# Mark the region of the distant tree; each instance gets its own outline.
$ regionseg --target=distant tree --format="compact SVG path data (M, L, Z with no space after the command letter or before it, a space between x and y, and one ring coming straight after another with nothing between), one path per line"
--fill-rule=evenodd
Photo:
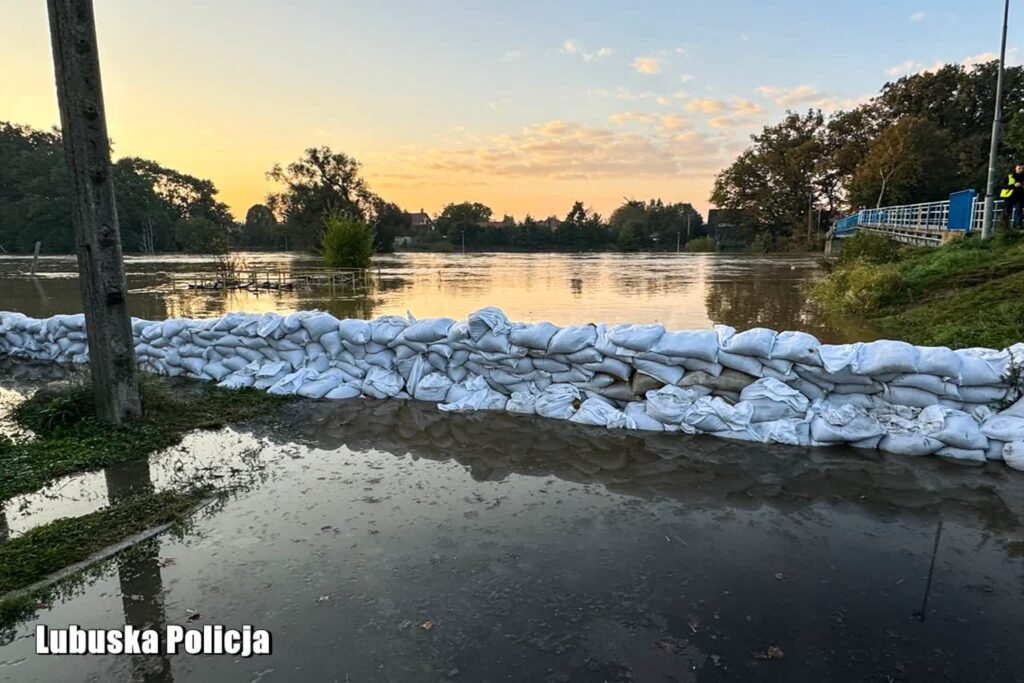
M379 253L389 253L394 251L395 236L408 233L411 225L411 217L396 204L386 201L375 195L371 200L372 225L374 250Z
M478 237L483 233L483 225L491 219L492 211L489 207L480 203L463 202L458 204L450 203L443 208L441 213L434 222L435 227L441 234L446 235L452 244L461 244L464 234L466 245L477 245L479 241Z
M935 201L946 196L959 187L955 160L949 157L948 150L951 144L950 136L928 119L907 117L884 129L872 143L866 156L857 167L850 184L849 200L854 206L877 206Z
M361 219L343 214L339 211L333 210L326 213L322 218L324 228L322 242L322 248L326 265L333 268L365 268L369 266L373 252L373 232L369 225Z
M227 254L227 234L224 226L203 217L183 218L178 220L174 227L175 238L183 251L198 254Z
M265 248L278 246L279 237L278 222L269 207L263 204L255 204L248 209L242 228L242 244L247 247Z
M316 249L321 247L324 227L322 219L325 212L337 211L363 221L372 209L373 196L360 174L360 163L342 152L335 152L328 147L307 148L300 159L285 166L275 165L267 174L268 178L284 186L282 190L268 195L267 204L285 224L293 247Z

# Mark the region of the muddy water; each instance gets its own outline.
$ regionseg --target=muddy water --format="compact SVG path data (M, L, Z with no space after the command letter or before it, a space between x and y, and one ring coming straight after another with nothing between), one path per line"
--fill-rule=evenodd
M859 324L821 320L807 302L800 288L820 271L819 255L671 254L468 254L464 255L399 254L375 258L375 276L368 287L330 291L323 288L283 292L201 291L187 288L199 274L212 271L210 258L181 256L127 257L126 264L130 289L130 308L135 316L156 319L174 316L216 316L231 310L288 312L316 307L342 317L364 317L411 312L418 317L445 315L460 318L485 305L498 305L514 320L547 320L560 324L591 322L661 322L678 330L722 323L740 328L767 326L779 329L800 329L818 334L823 341L836 342L875 338L871 330ZM35 278L28 275L32 261L28 258L0 257L0 310L16 310L35 316L81 310L72 257L42 258ZM285 270L320 266L318 259L292 254L241 254L249 267Z
M249 472L224 508L203 514L183 540L166 536L105 567L103 575L47 607L0 644L0 679L27 681L133 680L542 681L1021 681L1024 622L1024 492L1015 473L998 468L966 469L931 460L876 456L843 449L812 450L730 443L712 438L617 433L518 415L444 415L429 405L402 401L308 402L295 403L278 424L245 427L197 436L144 467L118 468L81 487L64 481L65 505L81 494L115 500L129 490L159 485L175 459L201 451L203 467ZM40 657L33 654L32 629L37 622L55 626L252 624L274 633L271 657ZM231 458L248 451L245 465Z

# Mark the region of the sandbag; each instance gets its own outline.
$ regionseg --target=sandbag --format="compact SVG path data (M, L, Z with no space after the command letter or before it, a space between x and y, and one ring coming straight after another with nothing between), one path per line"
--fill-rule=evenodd
M861 344L851 366L855 372L862 375L870 376L888 373L918 373L919 354L915 346L905 342L888 340L881 340L872 342Z
M685 373L683 368L665 365L652 361L637 358L632 362L637 371L648 375L658 380L667 384L678 384L683 378Z
M731 354L741 355L765 359L770 358L777 334L776 331L766 328L752 328L732 335L722 341L721 349Z
M960 381L961 386L977 386L998 384L1003 382L1008 373L1010 361L1010 357L1007 352L981 348L970 348L953 351L961 360Z
M623 324L608 329L607 336L609 340L618 346L640 352L654 350L653 348L665 333L665 327L660 324Z
M572 422L583 424L613 428L622 428L626 421L623 413L600 399L590 398L582 402L579 409L568 419Z
M1024 418L1014 416L1005 414L997 414L991 416L982 423L981 428L981 432L986 436L990 438L1006 442L1020 441L1024 439Z
M551 385L538 396L535 403L535 411L539 416L557 419L569 419L577 410L581 402L580 390L573 385L560 383Z
M885 434L885 431L876 419L872 418L861 409L848 404L837 406L825 400L811 405L814 416L811 422L811 435L814 441L825 443L838 443L858 441Z
M1002 450L1002 457L1007 466L1015 469L1024 471L1024 440L1016 440L1005 444Z
M917 347L918 353L918 372L933 375L947 379L960 380L962 362L960 356L947 347Z
M359 398L362 394L361 384L343 384L333 388L325 394L323 398L334 400L341 400Z
M756 377L762 377L764 370L763 361L755 357L719 350L717 362L723 367L728 368Z
M547 351L554 354L569 354L593 345L597 337L595 325L585 325L583 326L571 326L560 329L551 339Z
M467 321L469 336L472 340L477 341L483 336L488 333L507 336L511 329L508 319L502 311L495 307L486 307L470 314Z
M381 367L373 366L368 369L362 384L363 393L373 398L381 399L395 396L404 389L404 381L400 374L392 370L388 370Z
M399 336L400 340L430 344L441 341L446 338L451 326L455 323L454 319L443 317L418 320L407 327Z
M677 357L687 357L712 363L717 362L718 346L718 334L713 330L691 330L687 331L667 331L660 338L649 350L655 353Z
M510 412L525 414L535 414L535 406L538 394L530 391L514 391L508 401L505 409Z
M814 336L803 332L787 331L777 335L769 358L779 358L812 366L821 366L821 361L818 355L818 350L820 343Z
M946 446L935 452L935 455L941 457L954 461L971 464L984 464L987 460L985 450L973 450L957 448L950 446Z
M928 436L916 433L894 433L884 435L878 446L879 450L900 455L911 456L924 456L933 454L945 445L942 442Z
M560 328L553 324L548 322L543 322L534 324L517 327L512 329L509 335L512 344L530 349L541 350L547 350L551 340Z
M648 414L646 410L646 404L642 401L635 401L627 404L623 412L626 423L626 428L647 431L664 431L664 425L659 421Z

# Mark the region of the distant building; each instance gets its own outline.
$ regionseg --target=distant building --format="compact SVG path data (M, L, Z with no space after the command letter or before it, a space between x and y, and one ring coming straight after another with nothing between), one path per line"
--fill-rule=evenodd
M429 215L421 208L419 212L411 213L406 212L410 219L410 228L414 231L429 230L433 230L433 221Z

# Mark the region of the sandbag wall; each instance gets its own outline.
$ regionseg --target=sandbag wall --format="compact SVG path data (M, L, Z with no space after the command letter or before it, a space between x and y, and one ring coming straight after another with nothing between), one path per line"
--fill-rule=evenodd
M219 319L132 320L138 363L148 372L213 380L226 389L247 387L317 399L394 398L436 402L445 411L504 410L613 428L710 434L731 439L806 446L843 443L905 455L933 455L980 463L996 459L1024 469L1024 410L1019 369L1024 362L1024 343L1004 350L921 347L890 341L825 346L810 334L756 328L740 332L722 325L710 330L668 331L658 324L558 326L510 322L500 310L488 306L463 321L386 316L373 320L339 320L324 312L299 312L288 315L231 313ZM17 313L0 313L0 356L41 362L83 363L88 361L83 315L60 315L39 321Z

